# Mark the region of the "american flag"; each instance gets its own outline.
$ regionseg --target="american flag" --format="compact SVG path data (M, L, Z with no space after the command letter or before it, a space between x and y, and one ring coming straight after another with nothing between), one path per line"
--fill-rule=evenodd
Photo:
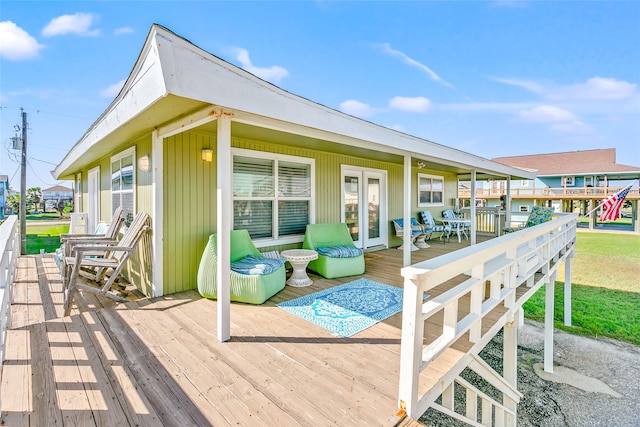
M631 183L626 187L618 192L610 196L606 199L602 201L601 206L602 210L599 219L600 222L609 221L613 221L617 219L625 198L632 187L634 183Z

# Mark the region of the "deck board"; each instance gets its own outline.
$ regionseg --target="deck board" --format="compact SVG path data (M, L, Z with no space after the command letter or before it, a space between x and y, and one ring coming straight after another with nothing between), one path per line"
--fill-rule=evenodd
M3 368L1 408L5 425L137 425L141 426L228 425L305 426L328 425L421 425L413 421L396 417L398 387L401 314L397 314L349 338L338 337L279 308L274 304L351 281L358 277L327 280L311 273L314 284L306 288L286 288L261 306L233 303L231 307L231 341L219 344L216 337L217 302L201 298L195 290L153 299L140 299L123 305L80 291L70 317L62 318L62 285L52 258L47 255L20 257L11 313L12 324L7 336L7 357ZM401 288L402 251L390 250L366 254L367 269L363 277ZM436 383L449 366L456 363L471 345L464 336L440 357L421 378L421 388ZM413 263L468 245L433 241L431 248L411 253ZM426 342L441 328L439 316L427 321ZM446 284L429 290L433 298L464 278L456 278ZM488 314L482 330L488 329L501 312ZM468 301L460 300L459 315L468 313ZM37 369L42 375L31 375Z

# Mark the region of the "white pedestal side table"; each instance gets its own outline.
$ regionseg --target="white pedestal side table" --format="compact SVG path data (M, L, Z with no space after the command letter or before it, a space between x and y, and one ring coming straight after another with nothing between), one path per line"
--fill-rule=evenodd
M291 264L293 271L290 277L286 282L287 285L295 287L302 287L311 285L314 282L307 276L306 269L308 263L318 258L318 254L316 251L305 249L294 249L290 250L281 251L280 255Z

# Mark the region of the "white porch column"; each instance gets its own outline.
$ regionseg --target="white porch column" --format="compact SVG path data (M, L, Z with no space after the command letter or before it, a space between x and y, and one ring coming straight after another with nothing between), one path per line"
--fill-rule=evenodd
M218 120L217 129L217 222L216 226L217 234L217 274L216 278L217 284L217 336L220 342L228 341L230 337L230 241L232 200L231 191L232 169L231 142L231 118L222 112Z
M554 323L554 299L555 277L551 277L549 281L545 286L545 310L544 355L544 372L553 373L553 345Z
M403 215L404 226L403 229L404 233L403 244L403 266L407 266L411 265L411 246L412 237L411 218L411 176L412 172L411 167L411 156L405 155L404 158L404 182Z
M506 187L505 210L506 210L505 215L505 226L510 228L511 224L511 202L512 204L511 195L511 176L509 176L508 178L507 176Z
M571 256L567 256L565 261L564 288L564 326L572 326L572 304L571 297L572 299L571 276Z
M470 240L470 244L475 246L476 242L476 177L476 171L475 169L471 171L471 185L470 192L471 190L470 201L470 214L471 224L469 232L471 233Z
M153 253L152 266L152 296L156 297L164 295L163 288L163 230L162 224L164 223L163 216L163 144L164 139L157 130L152 133L152 151L151 155L152 171L152 218L153 222L152 227L152 249Z

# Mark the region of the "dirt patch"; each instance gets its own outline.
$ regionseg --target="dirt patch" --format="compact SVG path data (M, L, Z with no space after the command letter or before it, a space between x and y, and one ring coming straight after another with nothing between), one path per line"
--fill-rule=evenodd
M587 338L556 330L554 334L554 366L561 367L558 373L568 370L584 378L596 380L605 384L620 397L607 393L588 391L566 383L543 379L536 373L535 365L543 363L544 325L527 321L519 332L518 347L518 390L524 395L517 408L518 426L546 426L550 427L579 426L639 426L638 411L640 407L640 348L629 344L608 340ZM498 334L480 354L483 359L498 372L502 373L502 334ZM423 424L431 426L466 426L430 408L420 420ZM462 376L491 396L500 396L471 371L466 370Z

